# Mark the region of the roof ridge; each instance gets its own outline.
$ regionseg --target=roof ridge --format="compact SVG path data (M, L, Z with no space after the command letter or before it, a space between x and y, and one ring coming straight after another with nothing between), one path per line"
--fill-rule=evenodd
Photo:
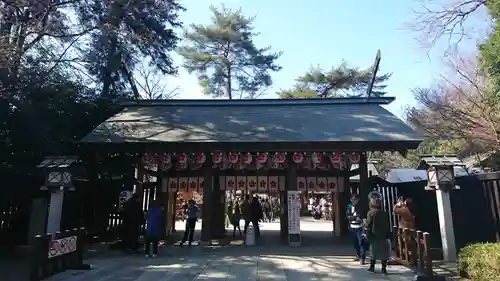
M386 105L391 103L396 99L393 97L373 97L368 99L364 97L345 97L341 98L326 98L304 99L239 99L235 100L219 99L198 99L194 100L184 99L156 100L130 100L121 102L120 105L126 107L142 107L159 106L163 107L168 106L276 106L293 105L297 106L306 105L329 105L352 104L369 104Z

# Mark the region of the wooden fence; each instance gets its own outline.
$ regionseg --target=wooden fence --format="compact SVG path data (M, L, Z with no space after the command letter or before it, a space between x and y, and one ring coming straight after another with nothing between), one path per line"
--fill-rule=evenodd
M29 176L9 175L1 174L0 177L1 186L0 191L0 249L6 249L21 245L28 243L29 221L33 199L44 195L39 190L44 180L35 176Z
M457 251L468 244L482 242L500 242L500 172L488 173L457 177L457 183L461 188L457 190L452 190L450 196ZM432 234L431 247L433 256L436 254L434 250L442 249L436 198L434 191L425 191L426 181L392 184L380 178L371 178L375 189L384 194L384 208L389 214L391 226L397 226L397 219L393 213L392 209L398 197L402 196L412 198L415 206L416 227L421 230Z
M393 248L396 254L396 258L402 265L414 267L418 273L427 276L433 276L433 269L430 244L430 234L423 231L404 228L404 229L394 226L393 235Z

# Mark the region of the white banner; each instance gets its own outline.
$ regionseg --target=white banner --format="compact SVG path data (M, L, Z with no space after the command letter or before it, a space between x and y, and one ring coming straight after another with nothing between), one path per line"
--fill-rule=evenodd
M300 197L300 191L288 191L287 193L288 215L288 234L300 234L300 212L301 208Z

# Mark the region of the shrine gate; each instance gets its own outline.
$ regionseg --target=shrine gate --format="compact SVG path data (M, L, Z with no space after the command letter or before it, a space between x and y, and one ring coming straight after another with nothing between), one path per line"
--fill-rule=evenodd
M246 193L274 193L281 197L281 235L286 238L288 229L286 194L287 190L316 190L331 194L334 204L335 235L341 235L344 216L343 211L349 199L349 177L359 175L359 193L364 204L371 189L368 179L366 152L371 151L395 151L405 154L407 149L415 149L423 139L401 120L381 106L392 102L395 98L375 97L370 99L351 97L328 99L268 99L246 100L147 100L124 102L122 111L102 123L81 140L83 150L98 153L102 151L124 151L137 156L137 161L133 168L139 183L125 188L134 189L139 193L145 178L154 177L157 189L156 197L164 202L170 225L177 192L195 191L202 196L202 241L222 237L225 231L224 218L225 190L240 190ZM350 170L354 163L359 168Z

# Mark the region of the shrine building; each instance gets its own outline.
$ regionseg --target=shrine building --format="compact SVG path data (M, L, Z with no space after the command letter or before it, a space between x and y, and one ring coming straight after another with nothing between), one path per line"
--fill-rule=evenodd
M305 194L311 191L329 194L332 198L335 235L341 235L344 229L344 209L349 200L351 187L349 177L358 176L360 200L366 200L371 189L367 165L367 151L391 151L405 154L406 150L416 148L423 140L413 129L383 107L395 100L390 97L363 98L351 97L327 99L258 99L236 100L145 100L124 102L122 110L98 126L81 140L81 146L90 151L125 151L138 155L134 167L138 181L132 188L142 197L141 189L147 184L156 184L156 196L166 207L169 229L171 231L178 192L197 194L202 204L202 240L214 239L223 235L225 230L224 220L226 192L231 191L241 194L264 193L273 194L281 199L281 235L286 238L288 229L286 193L290 190L298 190ZM357 168L351 169L354 164Z

